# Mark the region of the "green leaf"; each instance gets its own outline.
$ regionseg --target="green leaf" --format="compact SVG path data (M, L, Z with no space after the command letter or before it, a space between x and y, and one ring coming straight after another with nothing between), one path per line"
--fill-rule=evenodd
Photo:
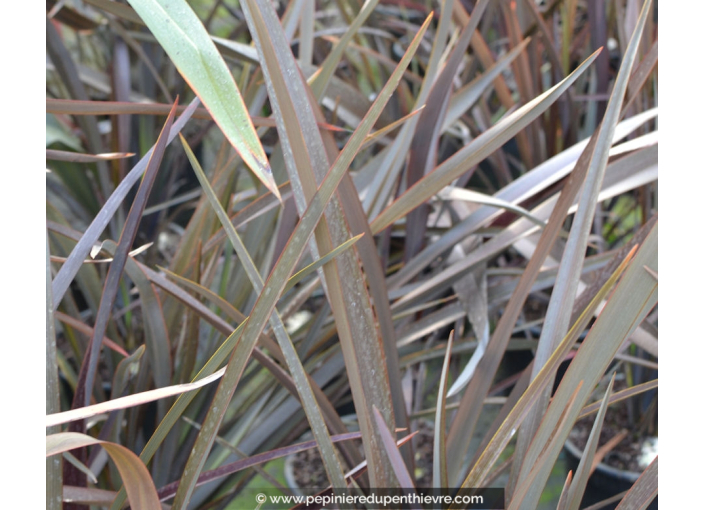
M342 253L356 244L365 234L360 234L351 238L322 257L302 269L290 277L284 290L286 292L295 286L299 282L307 276Z
M566 510L578 510L591 472L591 467L598 444L599 437L602 429L606 412L612 392L616 374L614 373L610 381L602 401L602 403L593 426L573 481L569 490Z
M267 158L240 93L230 72L203 25L185 0L130 0L130 3L152 32L176 66L179 71L210 112L223 133L244 161L261 182L276 196L280 198Z

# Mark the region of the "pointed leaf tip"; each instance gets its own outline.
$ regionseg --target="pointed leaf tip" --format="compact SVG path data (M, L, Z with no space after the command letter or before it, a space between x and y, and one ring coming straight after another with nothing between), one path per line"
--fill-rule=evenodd
M268 160L243 99L231 73L199 18L185 0L128 0L163 48L187 83L198 96L232 146L260 181L281 201L280 195L272 175Z

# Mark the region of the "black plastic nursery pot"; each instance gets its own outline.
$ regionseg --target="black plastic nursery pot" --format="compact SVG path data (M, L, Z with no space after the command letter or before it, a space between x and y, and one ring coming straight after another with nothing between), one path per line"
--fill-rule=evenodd
M599 463L589 480L580 508L584 508L600 502L630 489L641 474L642 473L617 469L604 463ZM573 472L577 469L583 453L575 444L568 439L564 446L567 456L568 465ZM647 508L647 510L658 510L658 499L656 497ZM614 510L618 505L620 501L614 503L603 507L604 510Z

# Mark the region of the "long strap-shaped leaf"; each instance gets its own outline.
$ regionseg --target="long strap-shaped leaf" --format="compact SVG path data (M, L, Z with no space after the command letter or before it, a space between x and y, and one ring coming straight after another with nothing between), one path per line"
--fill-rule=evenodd
M230 72L203 25L185 0L130 0L130 3L152 32L190 86L198 95L205 106L210 112L225 136L255 175L273 194L279 197L277 188L267 158L237 86Z
M304 451L313 449L317 447L317 442L314 440L304 442L280 448L237 460L201 474L196 485L199 486L243 470L252 467L269 462L275 459L289 456ZM174 496L179 485L178 481L160 488L158 491L159 496L162 501L167 500ZM331 436L332 443L336 443L361 438L361 433L357 432L348 433Z
M237 350L232 356L188 461L177 493L173 505L174 510L186 508L226 410L243 372L257 338L262 332L284 288L287 280L301 256L328 203L353 159L392 93L415 52L431 20L429 16L389 80L333 165L313 197L278 261L266 282L243 329Z
M390 379L385 358L385 345L394 345L388 334L381 337L363 274L356 253L347 253L340 256L336 263L323 269L323 285L331 305L364 440L365 452L369 461L370 480L379 487L395 483L392 469L386 458L373 424L371 406L376 405L385 416L390 427L394 427L395 413L405 412L398 399L392 399ZM257 47L271 102L278 125L282 151L290 177L297 211L302 215L329 167L330 157L317 127L316 114L320 114L301 76L300 71L284 38L276 15L268 2L252 0L243 4L243 9ZM311 249L314 254L331 250L334 245L343 243L350 236L347 224L352 228L359 217L355 217L354 203L343 205L353 191L344 179L340 187L340 199L333 197L324 218L317 227ZM364 260L365 254L359 253L369 276L374 268L373 261ZM387 298L385 293L377 297L378 302L386 302ZM396 366L391 358L389 364L391 371ZM372 243L369 236L363 242Z
M355 19L347 28L344 34L330 52L323 63L313 77L311 77L310 86L311 90L318 101L320 101L325 93L327 86L335 71L347 47L359 29L375 9L379 0L366 0Z
M122 397L116 398L109 401L60 413L50 414L46 416L45 423L46 427L53 427L57 425L91 417L116 410L128 408L194 390L206 385L220 378L224 372L224 368L216 373L192 383L183 384L160 388Z
M46 265L45 269L46 285L46 394L46 414L60 413L60 400L56 339L51 287L51 269L49 245L48 230L46 236ZM62 470L61 457L57 456L46 460L46 508L50 510L60 510L62 506ZM52 434L60 431L59 427L47 428L47 434Z
M176 103L174 104L160 135L146 169L145 174L127 218L115 255L107 274L105 286L101 300L87 359L83 363L80 371L85 374L84 405L89 406L101 344L117 293L119 283L129 252L136 236L138 226L167 144L170 131L174 119Z
M612 392L616 373L614 373L603 398L602 403L594 423L573 481L569 489L566 510L578 510L591 472L592 462L596 451L606 412Z
M640 510L646 508L654 499L657 495L658 491L658 458L656 457L635 483L615 510Z
M447 461L446 454L446 412L447 386L450 361L454 336L454 330L452 330L449 336L444 360L442 368L439 387L436 413L435 420L435 436L433 442L433 487L448 487Z
M117 466L126 488L128 494L131 507L137 510L152 510L160 508L159 498L147 468L137 456L126 447L106 441L101 441L86 435L72 432L65 432L51 435L46 437L46 453L47 457L59 454L66 451L91 445L101 445L108 453Z
M375 423L378 428L383 441L383 446L389 456L397 478L403 491L409 494L414 494L414 483L413 479L408 471L391 432L387 427L383 417L378 409L374 406L373 412ZM409 507L413 510L420 510L420 506L410 502Z
M426 101L427 108L423 110L416 125L416 130L410 146L409 160L406 172L407 185L409 189L434 168L437 157L437 148L448 106L453 81L470 41L489 2L488 0L481 0L475 5L468 23L463 29L459 39L431 90ZM406 262L421 249L425 235L428 212L427 207L417 207L408 213L406 225L405 258Z
M650 6L652 0L646 0L640 18L624 56L620 70L597 137L596 143L575 216L560 264L556 282L552 292L534 361L533 374L537 374L559 340L567 332L586 251L587 240L590 233L595 211L607 164L609 152L632 70ZM526 467L521 467L523 456L530 443L547 407L549 395L545 394L541 399L529 416L520 432L514 469L520 468L519 483L526 473Z

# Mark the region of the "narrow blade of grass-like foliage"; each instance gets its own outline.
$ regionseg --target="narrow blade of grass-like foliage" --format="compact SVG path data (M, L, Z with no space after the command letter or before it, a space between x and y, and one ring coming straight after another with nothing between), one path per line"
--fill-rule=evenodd
M135 153L114 153L92 154L84 154L66 151L46 149L46 159L49 160L73 162L86 163L91 163L99 161L107 161L131 157Z
M380 138L398 128L417 115L426 107L423 105L401 118L368 135L363 146L365 148L373 143Z
M487 157L546 110L588 67L600 53L595 52L564 80L513 113L479 136L420 180L383 211L372 221L371 226L374 233L379 232L421 204L472 167Z
M273 209L280 206L280 202L270 193L266 193L245 207L231 218L231 222L235 228L242 226L256 218ZM224 228L220 228L203 246L203 251L207 252L219 243L225 239L226 235ZM286 200L292 195L291 186L288 182L279 188L282 200Z
M381 336L383 354L386 360L385 367L388 374L389 389L391 394L395 423L397 427L409 428L409 423L407 417L398 352L398 340L394 326L388 298L389 294L386 284L386 273L364 211L353 182L347 175L342 181L339 190L340 202L346 214L352 233L361 233L365 234L361 240L357 251L362 264L375 314L374 314ZM401 450L409 469L414 465L411 444ZM349 278L362 278L359 273Z
M170 278L176 281L186 288L197 293L215 305L221 310L223 314L239 323L245 321L247 317L234 307L226 300L211 290L195 282L174 273L164 268L157 266L160 271ZM159 282L151 280L159 286Z
M400 484L404 491L413 491L415 484L407 469L403 459L399 451L394 437L388 428L384 419L379 410L373 406L374 419L383 442L383 445L394 469L394 472ZM421 508L413 504L409 504L410 508L415 509Z
M355 35L377 6L379 0L365 0L365 1L354 20L347 28L344 34L334 46L323 62L319 69L309 81L311 91L317 100L320 101L324 95L329 82L333 75L348 45Z
M621 501L628 491L623 491L617 494L616 495L598 502L594 504L587 507L583 508L583 510L601 510L605 508Z
M657 495L658 491L658 457L656 457L641 475L617 507L616 510L643 510L652 502Z
M495 197L467 189L449 186L438 192L438 197L443 200L459 200L487 205L504 209L525 217L541 227L545 227L546 223L532 214L524 208Z
M479 99L486 89L523 51L530 41L529 37L513 48L493 65L482 74L460 89L451 96L443 123L442 130L445 130L471 107Z
M584 381L584 385L577 398L577 409L566 418L574 423L581 407L585 405L593 389L624 341L631 335L657 302L657 282L642 267L647 266L656 270L658 266L657 251L658 225L656 224L636 254L630 266L624 273L622 280L601 312L571 363L526 453L518 480L524 479L553 432L560 410L564 408L567 396L573 392L578 381ZM535 488L542 490L549 475L549 470L545 469L536 477ZM538 493L525 499L528 506L537 504ZM550 455L553 463L560 451L551 451ZM563 441L567 438L568 430L562 434Z
M232 356L188 461L173 505L175 509L183 508L188 504L196 482L233 394L240 379L255 343L274 309L276 302L283 291L285 283L302 254L307 243L350 164L396 86L413 55L431 19L429 16L422 28L416 36L393 74L329 171L306 209L266 282L242 331L242 336Z
M584 328L592 318L593 314L601 302L609 293L630 262L631 258L627 258L618 268L585 310L554 352L543 368L535 378L512 409L478 459L462 484L464 488L480 487L494 464L516 431L518 427L545 388L565 356L569 352Z
M140 345L133 353L124 359L118 364L113 377L113 383L111 389L112 396L117 397L123 393L131 376L130 372L136 373L141 359L146 349L145 345Z
M126 447L110 442L97 440L87 435L70 432L52 434L46 438L46 456L50 457L70 450L91 445L101 445L107 452L117 467L119 471L126 489L131 508L138 510L155 510L161 507L157 493L147 468L137 456Z
M87 101L46 98L46 113L79 115L123 115L130 114L153 115L167 115L172 107L172 104L110 101ZM276 127L275 119L268 117L250 116L254 126ZM193 119L214 120L212 115L206 108L197 108L192 115ZM348 130L328 123L317 123L321 129L336 132L348 132ZM177 113L182 114L189 106L177 106Z
M590 476L595 471L597 467L610 452L622 441L629 435L629 430L622 430L610 439L596 450L590 468Z
M85 385L83 397L85 406L89 406L100 351L100 347L116 297L121 276L130 250L136 236L138 226L166 147L170 130L173 123L176 103L169 116L160 135L146 169L145 174L127 218L115 255L107 274L105 285L94 327L94 333L89 347L87 359L82 363L81 372L85 374Z
M107 490L70 486L63 486L63 503L76 503L88 505L94 505L106 507L115 499L116 492Z
M629 80L628 92L629 98L622 110L622 116L631 107L638 96L638 93L644 85L658 62L658 41L656 40L646 55L634 70L632 75Z
M567 506L567 510L578 510L591 472L592 462L596 451L606 412L612 392L615 379L615 373L611 379L606 391L586 445L572 484L569 490Z
M90 417L120 409L124 409L188 392L202 387L220 378L224 373L224 368L211 375L201 379L193 383L182 384L165 387L119 398L93 405L59 413L47 415L45 421L46 428Z
M560 436L560 432L571 430L572 424L567 422L566 417L575 404L577 394L582 385L581 380L567 403L566 407L561 414L560 419L551 437L544 450L538 458L533 468L525 479L522 484L517 487L512 497L508 510L517 510L521 508L524 500L529 494L542 491L542 488L538 489L532 485L534 479L540 472L543 467L548 465L548 455L551 450L561 449L562 443L558 444ZM552 469L552 464L549 464L549 469Z
M448 105L453 81L474 32L478 26L489 0L481 0L475 5L468 23L464 27L461 34L446 63L433 85L426 102L427 106L420 115L410 147L408 165L406 169L406 181L409 189L435 167L437 156L437 147ZM407 261L421 249L425 235L428 209L424 207L417 207L409 211L406 222L405 256Z
M618 402L639 394L649 391L658 387L658 379L650 381L625 389L613 394L609 400L608 405ZM583 408L577 419L578 420L590 415L599 410L603 401L597 401Z
M286 292L295 286L299 282L325 264L332 260L339 255L356 244L364 235L363 233L351 238L322 257L302 269L290 277L284 290Z
M385 170L376 172L374 177L367 189L366 195L363 200L363 208L368 214L370 218L376 215L384 207L388 200L402 167L405 163L419 117L415 117L408 122L394 140L393 144L383 157L379 168ZM436 31L430 56L424 75L424 79L415 101L413 108L417 109L424 105L442 66L451 26L454 2L442 2L440 12L440 17Z
M449 487L448 482L446 450L446 401L449 367L454 337L454 330L452 330L449 336L441 373L435 419L435 433L433 445L433 477L432 479L433 487Z
M94 484L99 483L90 469L90 468L80 461L74 456L67 452L63 452L62 456L64 460L68 462L86 476L87 480Z
M556 510L567 510L568 493L570 489L572 481L572 471L570 470L567 475L561 494L556 507Z
M651 1L647 0L643 6L641 17L624 56L603 120L596 136L596 143L569 236L560 265L555 285L552 292L534 361L533 374L537 373L558 342L567 332L586 251L586 247L592 224L608 160L609 151L612 144L628 82L635 59ZM541 399L521 429L519 436L514 469L518 469L548 404L547 393Z
M130 3L149 28L174 63L181 74L200 98L225 136L243 160L265 187L278 197L278 190L267 158L240 93L230 72L203 25L185 0L130 0Z
M327 431L324 420L304 369L278 311L274 308L270 320L274 333L278 341L295 384L314 436L318 444L328 477L334 486L344 486L344 474ZM261 293L264 283L251 257L232 224L226 212L220 203L195 156L182 135L181 138L182 145L210 204L214 209L246 271L248 277L256 293Z
M45 309L46 331L45 347L46 353L46 370L45 374L46 380L46 414L48 415L60 412L60 394L58 370L55 326L53 313L54 309L52 301L51 283L52 279L48 231L46 235L46 260L45 264L46 305ZM47 458L45 471L46 481L46 508L50 510L60 510L62 506L62 471L61 456ZM61 428L53 427L46 430L48 435L59 432Z
M140 302L144 323L145 340L147 357L149 361L155 386L159 388L169 386L172 381L171 345L163 314L161 301L142 268L133 258L131 254L125 259L124 270L139 292ZM119 247L113 241L107 240L102 244L102 248L109 253L117 257ZM162 419L167 410L164 402L158 402L158 419Z
M117 187L101 209L67 259L54 278L52 285L54 304L54 310L56 310L67 289L93 246L132 187L141 177L148 165L154 151L153 147L133 168ZM171 142L188 121L199 103L196 97L173 125L168 135L167 144Z

